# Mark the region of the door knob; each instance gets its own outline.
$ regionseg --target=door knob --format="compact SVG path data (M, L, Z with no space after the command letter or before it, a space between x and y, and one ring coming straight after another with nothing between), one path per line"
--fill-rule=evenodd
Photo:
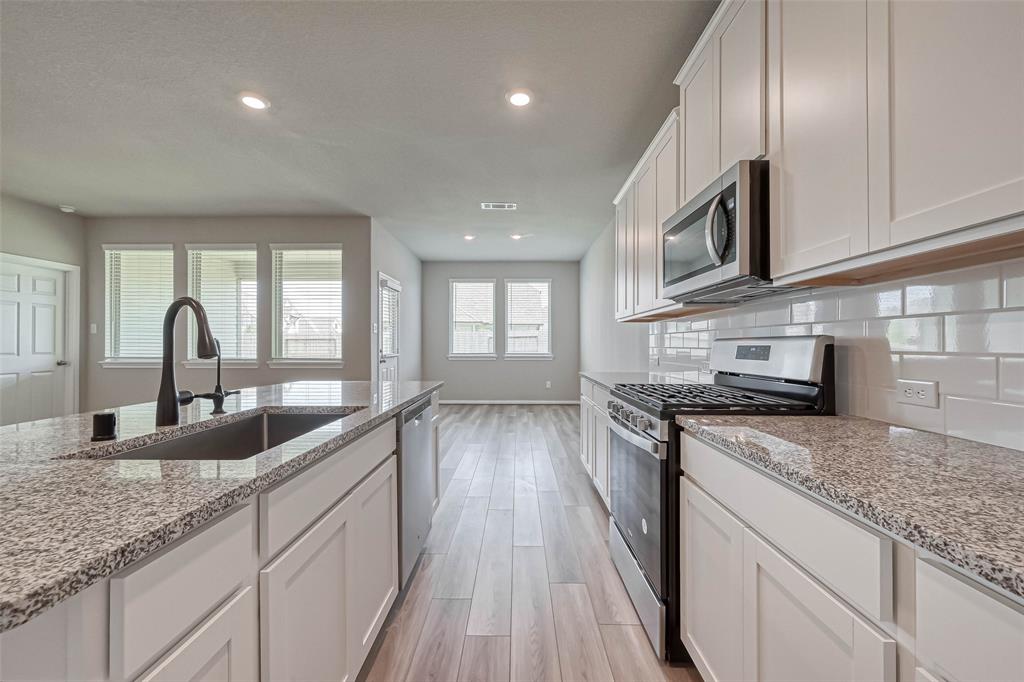
M57 366L68 366L70 363L68 361L62 360L58 360L56 363Z

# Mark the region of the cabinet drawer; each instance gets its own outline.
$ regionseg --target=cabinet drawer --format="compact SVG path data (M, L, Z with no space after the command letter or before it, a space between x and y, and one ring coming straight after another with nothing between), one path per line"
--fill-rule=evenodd
M891 621L893 607L892 540L845 517L748 465L688 435L682 437L682 465L685 473L709 493L829 587L879 622Z
M247 572L254 555L253 506L248 506L213 522L193 536L133 566L110 579L110 662L111 680L132 677L146 664L194 627L217 605L248 581Z
M259 495L260 530L259 547L261 564L275 555L347 493L396 449L396 426L394 421L388 421L295 477Z
M581 377L580 382L580 392L582 397L588 400L592 400L593 396L593 390L594 384L587 379Z
M920 664L949 680L1024 680L1024 610L979 586L974 586L951 570L919 558L916 565L917 655Z
M178 680L213 679L242 682L257 679L257 623L256 590L252 587L246 587L218 610L150 670L139 678L139 682L172 682Z
M603 414L607 414L607 406L611 396L609 392L602 387L595 384L592 391L592 400L597 410Z

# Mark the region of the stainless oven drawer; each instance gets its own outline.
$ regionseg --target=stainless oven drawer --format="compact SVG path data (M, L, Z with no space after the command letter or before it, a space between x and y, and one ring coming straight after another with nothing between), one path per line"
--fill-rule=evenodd
M628 548L617 527L614 520L609 518L609 548L612 561L621 577L651 644L660 659L665 658L665 606L646 580L644 573Z

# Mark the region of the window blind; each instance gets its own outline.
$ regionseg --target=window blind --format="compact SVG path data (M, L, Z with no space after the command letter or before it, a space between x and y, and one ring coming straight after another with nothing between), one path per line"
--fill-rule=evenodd
M550 338L551 334L550 295L550 281L528 281L506 280L506 303L505 307L506 323L506 355L551 355Z
M107 358L159 358L162 353L162 324L166 310L174 298L173 269L173 249L169 246L154 245L143 247L129 246L105 247L105 354Z
M220 343L222 359L256 359L257 352L257 252L255 247L214 247L188 246L188 285L189 295L199 300L207 312L211 330ZM189 358L196 358L196 327L194 318L189 315Z
M396 289L381 282L380 287L380 309L381 351L386 355L395 355L399 354L398 337L398 312L400 292Z
M493 355L495 351L494 328L494 281L462 281L452 280L450 284L450 355Z
M312 248L281 246L272 246L272 285L274 305L274 332L273 355L275 359L309 359L340 360L342 356L343 294L341 248Z

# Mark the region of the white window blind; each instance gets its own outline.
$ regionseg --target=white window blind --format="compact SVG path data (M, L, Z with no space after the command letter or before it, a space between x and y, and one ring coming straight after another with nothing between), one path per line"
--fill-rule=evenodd
M550 281L505 280L506 300L505 306L506 324L506 355L551 355L551 334Z
M274 318L273 358L279 359L341 360L343 315L342 252L340 247L272 246L272 279Z
M220 341L222 359L255 359L257 355L257 254L255 246L190 246L188 248L188 294L200 301L207 313L213 335ZM196 358L196 327L194 318L189 316L190 333L189 340L189 358Z
M495 355L494 317L494 305L495 285L493 281L451 280L450 285L450 355Z
M166 310L174 298L173 267L173 251L170 245L132 246L104 246L105 254L105 353L107 358L159 358L162 353L162 325Z
M380 285L380 315L381 352L386 355L399 355L398 327L400 291L382 281Z

